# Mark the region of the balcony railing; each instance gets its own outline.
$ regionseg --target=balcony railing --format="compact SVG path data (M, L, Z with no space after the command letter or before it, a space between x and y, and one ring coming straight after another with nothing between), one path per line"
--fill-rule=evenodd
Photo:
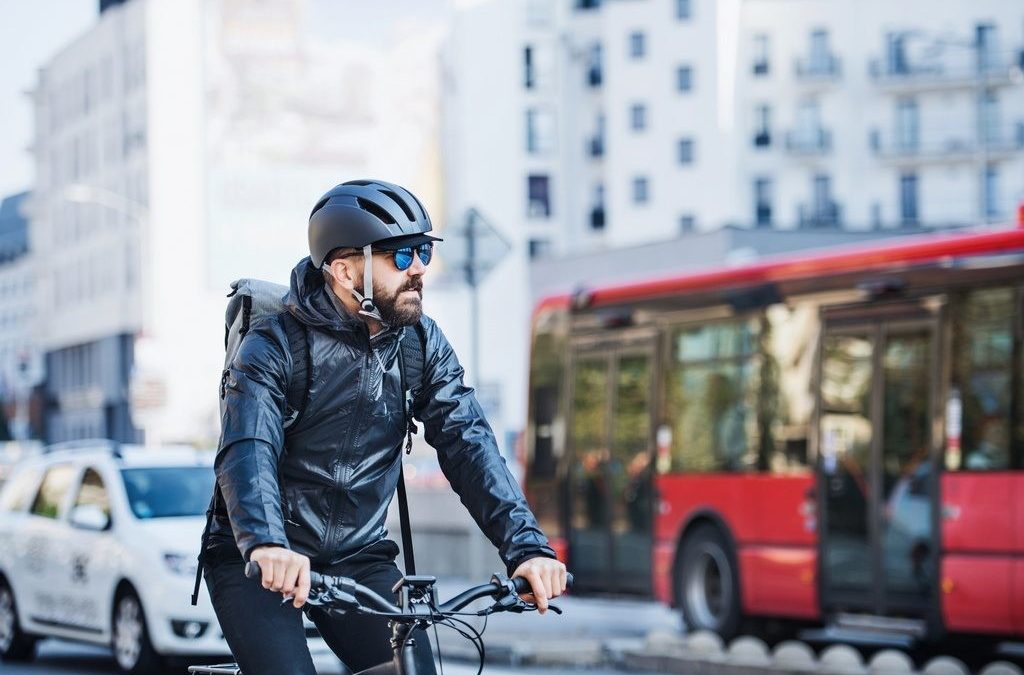
M759 130L753 137L753 145L758 148L763 148L770 147L771 143L771 133L767 130Z
M972 63L968 61L947 62L939 59L920 61L909 60L901 62L895 62L888 59L875 59L870 63L869 74L877 85L893 88L923 89L932 88L955 88L977 86L982 83L988 86L1003 86L1011 84L1019 78L1022 64L1020 55L1015 64L1013 59L1001 57L992 57L984 63Z
M841 66L840 59L834 55L830 55L802 58L798 58L795 63L795 72L797 79L806 82L828 82L838 79L841 74Z
M841 225L841 206L833 200L823 204L802 204L798 206L798 220L800 228L809 229L837 227Z
M815 129L802 129L790 131L786 135L786 151L794 155L805 156L818 156L828 153L832 147L832 136L831 131L821 128Z
M603 206L594 206L590 212L590 227L594 230L603 230L605 225L605 210Z
M1011 125L1003 126L987 131L983 137L977 132L924 133L917 135L884 135L877 129L871 131L868 139L869 147L875 156L883 160L948 162L975 161L983 154L992 160L1004 158L1024 152L1024 119Z

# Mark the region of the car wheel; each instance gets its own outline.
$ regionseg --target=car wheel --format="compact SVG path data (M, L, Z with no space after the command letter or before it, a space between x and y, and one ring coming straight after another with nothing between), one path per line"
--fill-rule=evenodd
M727 640L733 637L739 629L741 617L739 577L734 554L724 537L717 528L708 523L696 527L684 541L677 572L677 593L684 620L690 630L711 630Z
M0 578L0 659L8 662L29 661L34 658L37 638L26 634L22 631L18 621L17 610L12 589L4 579Z
M150 641L141 602L135 592L129 589L118 594L115 600L112 621L112 646L119 671L131 675L140 675L148 673L161 672L164 666L162 658L155 651Z

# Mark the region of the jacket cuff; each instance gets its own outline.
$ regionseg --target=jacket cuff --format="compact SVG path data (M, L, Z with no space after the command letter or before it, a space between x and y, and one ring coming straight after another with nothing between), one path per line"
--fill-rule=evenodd
M266 546L272 546L284 548L289 548L288 544L277 541L264 541L250 544L244 549L240 549L240 553L242 554L243 561L247 563L249 562L252 551L259 547Z

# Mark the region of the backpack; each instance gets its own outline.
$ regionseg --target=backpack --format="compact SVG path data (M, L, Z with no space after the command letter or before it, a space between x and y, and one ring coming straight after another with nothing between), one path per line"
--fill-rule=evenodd
M284 305L289 289L282 285L261 280L244 278L232 282L225 317L225 360L220 382L220 411L223 416L225 391L230 366L238 351L244 337L255 324L267 317L277 316L286 332L293 366L286 393L286 406L283 423L285 434L298 423L308 402L311 372L308 332L306 326L296 319ZM418 322L402 336L398 357L401 380L405 400L404 411L406 422L406 453L411 452L412 437L418 430L412 416L412 401L421 388L425 357L425 332ZM400 463L398 497L406 574L415 574L415 568L403 468ZM191 603L197 606L200 583L203 575L205 555L210 529L220 492L216 482L207 515L206 526L202 535L195 582Z

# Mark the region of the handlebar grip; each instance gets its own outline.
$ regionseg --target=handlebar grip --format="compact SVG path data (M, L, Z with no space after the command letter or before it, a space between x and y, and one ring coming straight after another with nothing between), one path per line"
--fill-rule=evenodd
M512 580L513 582L516 593L520 594L533 592L528 580L523 577L517 577ZM572 573L567 573L566 588L570 589L572 588L574 579Z

